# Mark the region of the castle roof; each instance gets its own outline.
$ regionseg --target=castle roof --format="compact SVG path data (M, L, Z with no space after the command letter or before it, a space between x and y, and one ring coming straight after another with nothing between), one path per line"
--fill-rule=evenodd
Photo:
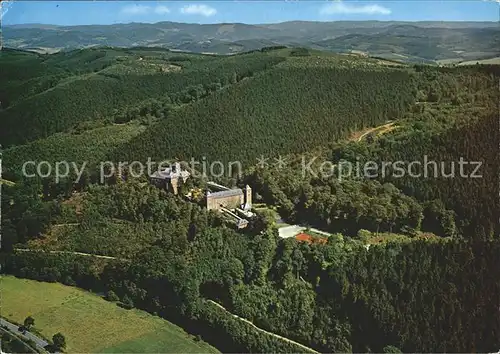
M207 198L221 198L235 196L243 195L243 191L241 189L237 188L238 189L233 189L216 192L215 192L208 194L207 193Z
M165 170L161 171L157 171L153 172L150 176L151 178L162 179L168 179L177 178L181 177L186 178L190 176L190 172L183 170L179 171L175 171L171 168L166 168Z

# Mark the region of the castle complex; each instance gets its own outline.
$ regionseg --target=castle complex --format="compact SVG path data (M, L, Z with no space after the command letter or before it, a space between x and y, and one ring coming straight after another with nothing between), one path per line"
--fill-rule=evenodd
M218 185L212 184L212 185L221 187L226 189L221 191L213 192L207 192L206 197L206 206L208 210L220 210L221 208L232 209L236 209L240 208L244 210L248 210L251 209L252 203L252 188L248 185L245 186L244 190L240 189L241 188L229 189Z
M185 183L190 174L187 170L182 170L180 165L181 164L177 163L173 166L168 168L162 171L156 171L151 174L150 178L152 183L158 187L165 189L172 192L176 195L178 194L178 189L182 183Z
M238 228L246 227L249 220L245 219L253 214L249 211L252 207L252 188L247 184L243 189L239 188L235 188L231 189L225 186L212 182L207 182L208 189L205 196L206 208L209 210L217 210L228 215L234 219ZM162 171L157 171L151 174L150 178L151 183L176 195L179 193L179 187L190 177L190 173L186 170L182 170L180 164L176 163L175 165Z

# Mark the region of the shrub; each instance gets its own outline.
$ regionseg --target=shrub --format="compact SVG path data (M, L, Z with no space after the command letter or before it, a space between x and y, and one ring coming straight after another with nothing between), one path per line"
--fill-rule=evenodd
M132 299L127 295L125 295L122 301L122 307L126 309L132 309L134 306Z
M105 299L108 301L114 302L119 301L119 298L113 290L109 290L106 294Z

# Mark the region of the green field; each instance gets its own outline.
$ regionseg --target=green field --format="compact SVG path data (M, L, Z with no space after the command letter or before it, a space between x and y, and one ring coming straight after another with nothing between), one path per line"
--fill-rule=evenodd
M500 65L500 57L496 57L494 58L478 60L473 60L461 62L459 65L463 66L466 65L474 65L477 63L485 65Z
M2 317L20 324L29 314L35 318L35 330L47 338L51 338L53 334L60 332L65 335L67 343L67 352L77 353L90 352L100 352L129 353L137 352L186 353L218 353L216 349L203 342L197 342L180 328L169 322L139 310L126 310L113 303L108 302L98 296L76 288L54 283L46 283L6 276L1 278Z

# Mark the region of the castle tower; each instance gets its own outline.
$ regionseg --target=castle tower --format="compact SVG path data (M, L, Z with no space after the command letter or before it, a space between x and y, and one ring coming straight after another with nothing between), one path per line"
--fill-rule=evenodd
M170 179L170 183L172 188L173 194L176 195L178 194L179 181L177 177L174 177Z
M216 204L215 205L216 201L211 196L211 192L207 190L206 193L206 206L207 210L210 210L217 209Z
M252 191L251 187L247 184L244 189L245 201L245 209L251 209L252 205Z

